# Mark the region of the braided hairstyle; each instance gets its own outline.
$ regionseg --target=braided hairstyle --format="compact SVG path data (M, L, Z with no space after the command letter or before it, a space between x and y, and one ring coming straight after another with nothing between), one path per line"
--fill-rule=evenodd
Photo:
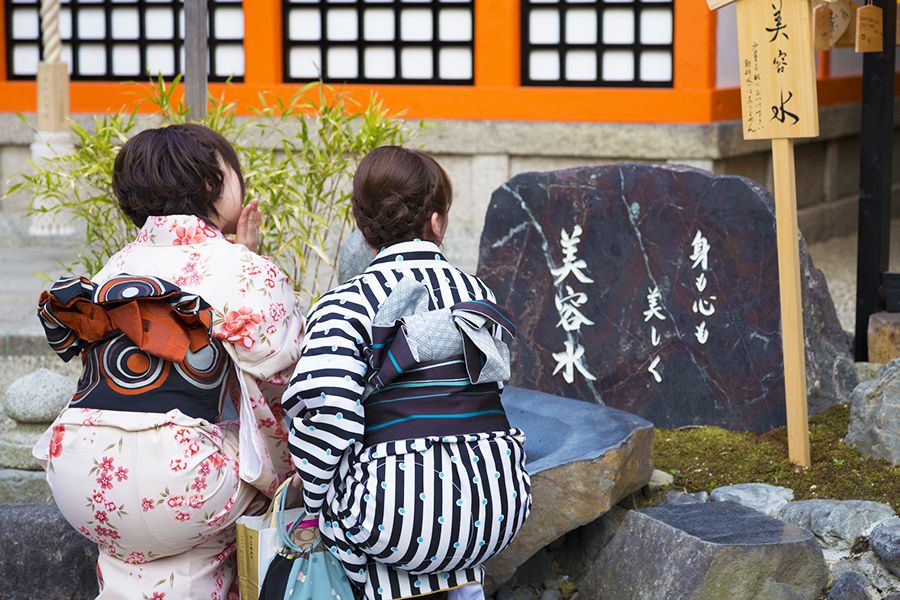
M353 179L352 212L357 226L370 246L377 249L393 244L418 238L438 242L430 225L434 212L446 219L452 199L452 185L445 171L433 158L424 152L393 146L383 146L371 151L361 161Z

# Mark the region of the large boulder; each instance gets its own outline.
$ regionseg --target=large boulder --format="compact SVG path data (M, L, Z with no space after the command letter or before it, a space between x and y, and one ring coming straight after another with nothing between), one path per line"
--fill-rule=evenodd
M502 398L511 425L522 429L526 436L527 467L531 476L533 503L531 515L509 548L487 564L488 588L492 589L506 582L524 562L541 549L570 531L594 521L625 497L646 485L652 474L652 424L641 418L623 411L517 388L505 388Z
M819 544L809 532L732 502L714 502L679 506L660 506L646 510L629 512L582 582L580 593L583 597L600 600L654 600L673 598L686 600L816 600L828 581L828 573Z
M520 330L513 344L512 384L622 409L641 415L662 428L698 424L764 431L786 423L774 207L772 195L750 180L675 165L620 164L541 173L521 173L495 191L491 199L481 241L478 273L496 294L499 303L515 315ZM812 413L847 399L857 382L846 333L841 329L823 274L814 267L805 244L801 239L801 268L809 405Z
M779 512L779 518L811 532L825 545L838 550L849 550L856 541L867 536L877 524L894 516L894 510L888 505L871 501L853 500L842 501L836 500L814 499L787 503Z
M86 600L95 598L98 592L96 574L97 546L75 531L63 517L53 502L40 504L0 505L0 571L3 575L0 596L6 600Z
M883 367L875 378L858 385L852 395L850 425L845 441L864 454L889 461L894 465L900 465L900 359L895 359Z

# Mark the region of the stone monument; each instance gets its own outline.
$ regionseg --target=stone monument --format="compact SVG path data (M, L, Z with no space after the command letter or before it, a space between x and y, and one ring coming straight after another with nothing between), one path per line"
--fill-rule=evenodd
M517 317L519 331L513 344L512 385L608 405L641 415L659 426L718 425L733 429L764 431L786 423L773 196L750 180L671 165L622 164L518 175L493 193L482 237L478 274L496 294L498 302ZM800 240L810 410L814 413L836 402L847 400L857 381L849 351L849 340L841 328L822 274L812 264L804 242Z

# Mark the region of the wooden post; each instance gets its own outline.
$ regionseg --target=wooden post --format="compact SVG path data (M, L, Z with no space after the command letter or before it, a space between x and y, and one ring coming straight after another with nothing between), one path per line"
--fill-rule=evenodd
M892 186L892 159L894 120L894 81L895 59L894 47L897 7L895 0L875 0L874 4L883 9L883 52L864 54L860 154L860 178L855 335L854 354L857 361L868 361L868 323L870 316L881 308L881 274L889 269Z
M69 77L67 65L61 61L61 37L59 28L60 0L42 0L40 11L42 30L43 59L39 65L37 75L38 111L38 130L44 132L68 131L69 91Z
M797 215L795 166L793 141L789 139L774 139L772 143L774 178L781 317L789 457L791 462L803 466L810 466L804 336L800 277L798 222Z
M819 132L811 0L778 0L771 2L756 0L737 0L738 42L740 61L743 134L745 139L772 139L783 353L789 457L792 462L805 467L810 466L805 350L799 260L799 242L793 138L816 137ZM716 9L735 0L707 0L710 9Z
M208 9L206 0L185 0L185 98L192 119L198 121L205 117L207 109L208 59Z

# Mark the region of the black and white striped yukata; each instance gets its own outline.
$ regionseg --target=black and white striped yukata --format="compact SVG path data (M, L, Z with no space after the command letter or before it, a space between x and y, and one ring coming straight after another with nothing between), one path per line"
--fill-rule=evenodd
M470 383L462 359L412 366L387 353L379 355L398 377L367 396L366 383L377 376L373 338L373 321L392 291L413 279L427 288L432 310L483 306L485 314L497 313L492 294L481 281L451 266L432 242L416 241L396 244L382 250L364 273L324 295L310 311L302 355L282 403L293 422L289 440L294 463L303 481L302 495L306 509L319 515L323 541L343 563L350 579L363 586L366 599L386 600L419 596L483 580L483 563L506 547L521 527L531 510L530 481L525 470L524 436L494 410L473 410L473 398L482 398L487 408L499 408L499 383ZM417 412L405 418L393 418L380 407ZM375 327L375 340L385 341L383 328ZM419 432L415 437L396 438L407 430ZM435 434L427 433L430 422Z

